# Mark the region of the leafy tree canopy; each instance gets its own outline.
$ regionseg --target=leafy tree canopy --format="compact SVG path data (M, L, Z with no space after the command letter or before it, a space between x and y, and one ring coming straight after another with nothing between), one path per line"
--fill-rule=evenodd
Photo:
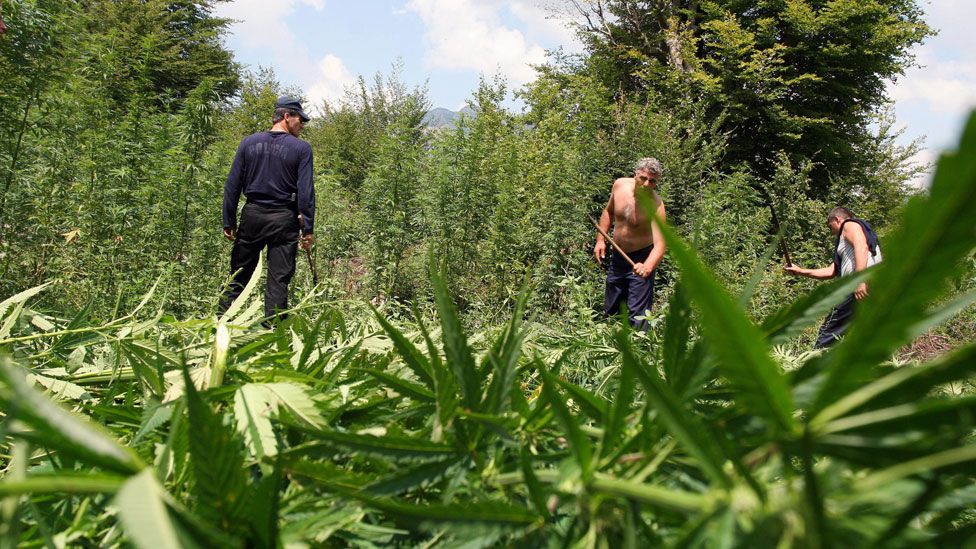
M762 177L773 174L781 150L795 162L815 161L813 193L822 197L828 192L830 178L846 176L859 169L858 145L869 138L869 119L886 101L885 86L914 62L910 49L932 33L916 0L574 0L578 32L589 50L584 69L600 75L620 96L654 99L669 107L697 100L707 104L712 115L725 114L723 128L731 134L726 161L728 168L745 162Z
M90 34L99 47L92 48L101 62L108 60L113 74L107 75L119 84L113 91L120 103L133 93L146 93L156 97L184 98L205 79L213 80L215 92L223 99L236 93L241 84L239 70L230 51L221 44L221 37L229 21L212 16L214 0L85 0Z

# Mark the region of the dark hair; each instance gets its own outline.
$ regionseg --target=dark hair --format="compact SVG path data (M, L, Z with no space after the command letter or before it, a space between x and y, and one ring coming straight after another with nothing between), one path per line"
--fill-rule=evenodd
M848 209L841 206L837 206L830 211L827 217L828 224L834 218L842 221L848 219L850 219L854 217L852 212Z
M300 116L297 110L287 108L276 108L273 114L272 120L272 124L276 124L284 119L286 114L294 116Z

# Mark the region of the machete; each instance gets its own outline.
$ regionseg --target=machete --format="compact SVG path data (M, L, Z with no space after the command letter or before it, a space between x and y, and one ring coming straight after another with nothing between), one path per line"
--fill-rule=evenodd
M318 286L318 276L316 267L312 255L311 249L307 248L304 248L305 254L308 261L312 276L313 282L313 286ZM298 218L300 230L300 237L304 237L306 233L306 225L302 215L298 213Z

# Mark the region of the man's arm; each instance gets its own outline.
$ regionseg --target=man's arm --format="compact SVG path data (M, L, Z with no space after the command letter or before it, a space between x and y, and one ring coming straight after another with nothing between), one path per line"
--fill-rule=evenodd
M828 266L814 269L807 269L794 265L790 265L783 268L789 274L820 280L826 280L834 277L835 266L832 264Z
M844 223L843 237L852 246L854 253L854 266L855 272L863 271L867 266L869 252L869 248L864 231L860 224L855 222ZM861 282L854 292L855 298L859 300L867 297L868 292L867 282Z
M227 239L232 240L236 237L237 219L237 209L241 192L243 188L244 155L242 141L237 150L230 171L224 186L223 204L222 209L223 229L224 235Z
M617 185L616 180L612 186L609 200L607 205L602 212L598 224L602 231L609 234L614 210L614 196ZM602 261L605 257L606 249L606 243L604 238L600 231L597 231L596 242L594 249L594 256L598 264L602 265Z
M635 273L644 278L651 276L662 259L666 249L666 245L658 220L662 223L666 222L666 215L664 203L655 192L655 197L657 202L656 215L657 219L651 220L652 238L653 246L648 258L642 263L638 263L634 268Z
M312 148L309 146L299 165L297 185L297 194L298 210L304 221L305 226L301 244L302 249L309 249L314 241L313 237L314 219L316 200L314 188Z

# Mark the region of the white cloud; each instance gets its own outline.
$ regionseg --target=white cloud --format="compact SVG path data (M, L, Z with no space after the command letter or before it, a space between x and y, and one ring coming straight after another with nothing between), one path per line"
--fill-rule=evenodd
M346 88L356 83L357 77L348 69L340 58L332 54L328 54L318 62L316 78L307 89L307 95L308 103L314 108L321 106L323 100L334 102L344 97Z
M281 40L294 41L287 32L281 32L277 29L286 28L285 21L295 10L298 4L309 6L318 11L322 11L325 6L325 0L234 0L217 3L214 9L214 14L219 17L229 18L235 20L231 27L231 32L244 40L251 46L273 44Z
M578 51L578 43L573 34L559 19L551 17L550 4L563 0L398 0L393 13L417 15L424 27L423 40L426 47L423 62L427 69L442 69L479 72L488 76L502 74L513 87L534 80L536 74L532 66L546 62L545 45L558 44L569 45L568 51ZM326 0L234 0L215 4L215 15L235 20L228 29L238 57L273 69L283 81L301 86L311 107L320 106L323 100L334 101L343 97L345 88L356 83L357 78L346 64L358 59L353 53L343 52L343 60L335 55L335 48L326 46L327 42L318 38L306 39L289 31L297 19L315 16L313 9L332 18L346 12L347 6ZM364 43L361 47L370 50L370 43Z
M916 175L908 184L912 187L920 189L927 189L931 184L931 180L934 169L934 164L937 159L937 153L931 149L922 149L909 159L909 163L918 166L928 166L928 169Z
M927 38L925 43L913 49L918 66L910 69L893 84L888 86L889 95L894 101L899 120L906 121L912 132L905 135L905 141L924 134L932 151L954 147L960 130L960 121L965 120L972 109L976 107L976 56L972 47L972 28L968 23L976 16L976 3L971 0L940 0L925 3L925 21L939 34ZM928 159L934 159L935 153L929 153Z
M531 65L543 63L546 59L545 49L537 43L530 42L521 31L505 25L499 13L506 3L493 0L410 0L405 8L419 15L427 29L424 38L428 48L424 58L428 67L460 70L471 69L487 74L501 73L516 85L533 80L536 75Z
M236 0L231 2L217 4L214 10L216 16L234 20L230 26L230 33L236 36L249 47L259 47L275 44L275 34L267 31L277 23L280 23L284 16L293 11L293 2L288 1L274 2L259 0Z
M248 49L261 49L265 51L265 57L271 61L271 68L285 69L299 73L309 65L309 57L308 48L297 40L293 34L287 31L289 20L299 5L309 6L318 11L324 10L325 0L234 0L230 2L216 4L214 12L216 16L236 20L230 26L229 30L240 42L242 47Z
M335 101L343 96L345 87L355 83L357 78L336 55L329 54L314 62L307 46L301 42L291 33L278 30L287 28L300 6L307 6L317 11L325 10L325 0L235 0L231 2L217 4L215 15L236 20L230 27L230 32L240 41L242 48L263 50L263 58L270 62L270 69L302 75L300 84L306 93L306 109L315 112L324 100ZM315 67L315 71L309 71L309 67Z
M539 0L520 0L507 3L509 11L526 25L529 35L538 35L548 41L554 42L563 47L565 51L572 53L581 53L583 49L574 31L568 24L568 18L565 11L558 11L547 3Z
M951 115L960 117L971 109L976 106L976 60L940 60L931 46L922 46L917 51L917 61L922 66L911 69L894 84L889 87L889 94L897 102L921 101L927 110L935 113Z

